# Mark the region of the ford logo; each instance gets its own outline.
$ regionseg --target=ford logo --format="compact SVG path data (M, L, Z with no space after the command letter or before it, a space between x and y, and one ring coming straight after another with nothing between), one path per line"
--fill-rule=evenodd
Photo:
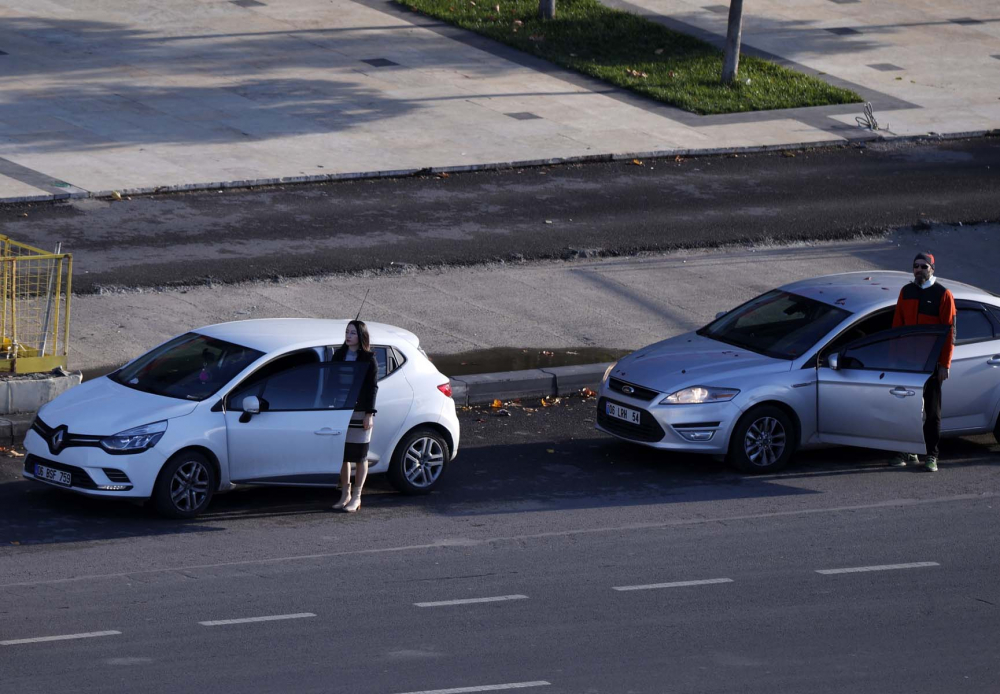
M636 390L632 387L627 385L623 385L625 386L622 386L622 392L626 394L633 394Z

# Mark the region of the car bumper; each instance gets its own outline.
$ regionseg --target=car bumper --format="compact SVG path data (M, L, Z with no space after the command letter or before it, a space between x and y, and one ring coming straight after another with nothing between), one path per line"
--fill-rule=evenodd
M731 432L742 413L736 405L728 402L697 405L665 406L625 397L620 394L607 391L600 394L598 401L596 428L615 437L658 449L673 450L719 455L727 452ZM608 402L640 412L640 421L635 424L608 415Z
M54 455L44 440L34 431L29 431L25 438L24 447L27 453L22 471L22 477L59 488L93 497L126 498L147 498L151 496L156 478L166 459L154 448L141 453L124 455L111 455L99 447L85 446L68 447ZM72 480L68 485L38 477L35 472L39 465L70 474Z

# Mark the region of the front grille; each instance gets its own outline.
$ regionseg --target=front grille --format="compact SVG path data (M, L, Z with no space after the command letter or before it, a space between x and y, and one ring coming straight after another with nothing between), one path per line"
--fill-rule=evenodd
M47 441L51 435L53 428L44 423L41 419L36 416L36 417L32 424L31 429L38 433L41 437Z
M654 399L659 393L656 391L638 386L612 377L609 381L608 385L611 390L621 393L629 397L649 401ZM623 390L626 386L632 389L632 393L627 393Z
M78 434L74 434L67 431L62 445L62 449L73 447L100 447L101 436ZM42 437L45 442L51 445L51 438L57 427L51 427L36 416L31 428Z
M116 483L131 483L131 481L127 475L127 474L120 470L108 468L103 468L103 471L110 481Z
M24 470L29 474L34 476L34 467L36 463L48 467L70 473L72 478L71 482L71 486L85 489L97 489L97 485L93 480L83 469L58 462L48 460L32 454L28 454L25 459L24 466Z
M621 437L644 442L658 442L664 437L665 432L654 417L647 410L640 410L640 423L637 425L612 417L607 414L606 406L609 400L603 397L598 400L597 423L608 431ZM616 404L633 409L637 409L626 404L611 400Z

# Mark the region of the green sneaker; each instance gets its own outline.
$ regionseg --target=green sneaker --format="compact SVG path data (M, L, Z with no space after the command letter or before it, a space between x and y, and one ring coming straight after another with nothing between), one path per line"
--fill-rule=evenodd
M919 459L917 455L900 453L892 459L890 460L889 465L892 467L905 467L909 464L914 465L919 463Z
M937 456L928 456L926 460L925 466L927 471L932 472L938 472L937 460Z

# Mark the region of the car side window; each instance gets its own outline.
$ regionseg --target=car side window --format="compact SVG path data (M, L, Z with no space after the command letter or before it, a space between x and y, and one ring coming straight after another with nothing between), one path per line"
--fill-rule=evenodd
M249 376L230 393L226 401L226 410L243 412L242 403L247 396L261 396L261 387L268 378L276 374L320 361L319 356L315 349L306 349L282 356L266 364Z
M893 310L892 308L879 311L856 322L835 338L822 349L819 360L819 365L826 366L826 356L840 351L843 347L857 340L892 328Z
M888 371L923 372L939 339L935 334L918 333L867 343L855 348L849 348L843 352L839 365L839 369L858 369Z
M375 354L378 367L378 381L384 378L391 372L388 361L387 352L387 348L383 346L373 346L372 348Z
M299 367L273 375L262 383L260 399L262 412L285 412L353 409L365 368L364 364L339 362L335 363L326 362Z
M964 344L990 340L995 337L993 324L988 315L983 310L976 308L959 308L956 317L956 344Z

